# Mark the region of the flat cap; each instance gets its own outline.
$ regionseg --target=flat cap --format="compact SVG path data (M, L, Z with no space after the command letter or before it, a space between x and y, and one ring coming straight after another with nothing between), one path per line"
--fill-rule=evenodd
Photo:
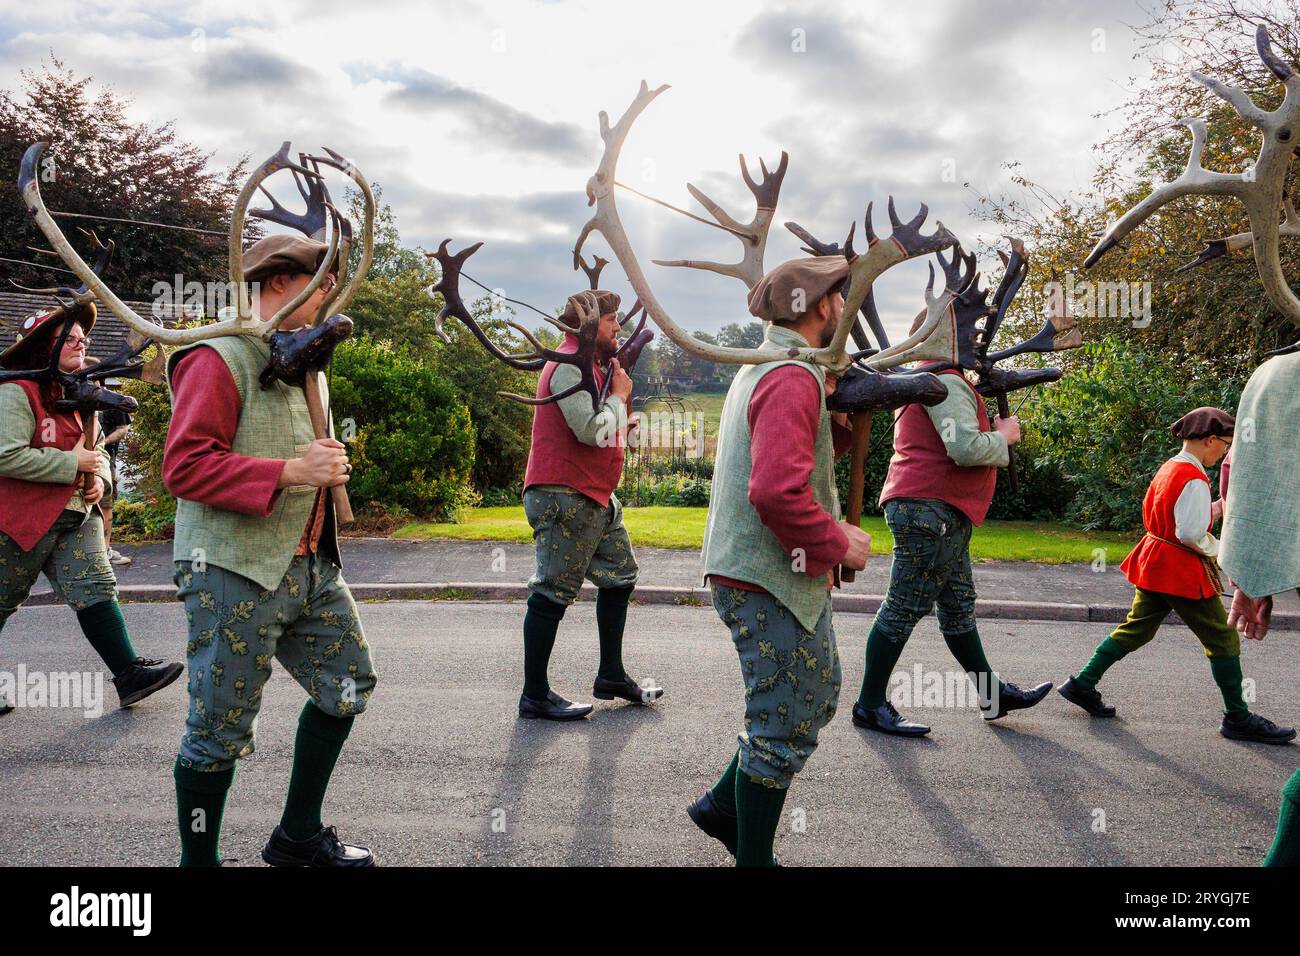
M280 272L297 271L311 274L315 273L329 248L326 243L293 234L279 234L261 238L244 252L244 281L252 282Z
M569 297L564 310L559 317L562 322L577 330L579 326L579 314L574 300L581 296L594 296L598 307L598 317L617 312L621 302L621 297L616 293L605 290L584 290Z
M849 262L841 256L818 256L784 262L768 272L751 290L748 300L750 314L765 321L794 321L800 318L826 295L838 290L849 274Z
M1225 411L1212 407L1200 407L1186 414L1170 426L1171 433L1178 438L1186 440L1195 440L1211 436L1230 437L1234 434L1235 418Z

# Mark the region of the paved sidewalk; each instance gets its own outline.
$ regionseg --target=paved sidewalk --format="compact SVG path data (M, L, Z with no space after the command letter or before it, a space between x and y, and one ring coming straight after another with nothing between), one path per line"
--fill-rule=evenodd
M525 596L523 589L533 569L533 545L493 541L409 540L378 538L349 538L342 541L346 577L360 599L426 598L430 597L511 599ZM1132 599L1132 588L1114 563L1097 572L1088 564L1049 565L1024 562L987 562L974 565L981 616L1016 619L1115 622L1123 620ZM708 603L702 588L698 551L637 547L636 553L641 569L637 598L648 603ZM168 600L172 597L171 543L119 547L134 559L132 565L116 569L125 601ZM838 610L871 613L887 590L890 562L888 556L874 554L865 571L835 597ZM1292 592L1277 597L1273 621L1276 630L1300 629L1300 599ZM33 593L32 605L54 600L43 577Z

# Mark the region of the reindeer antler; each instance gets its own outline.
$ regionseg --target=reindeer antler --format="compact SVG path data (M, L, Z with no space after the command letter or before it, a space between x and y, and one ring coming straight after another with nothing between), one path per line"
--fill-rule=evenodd
M337 285L318 310L316 321L333 311L341 311L351 301L372 260L375 199L368 182L355 165L327 147L324 156L304 156L301 165L289 160L287 140L278 151L254 170L236 200L231 222L229 276L237 300L235 317L187 329L166 328L141 316L124 303L77 253L43 204L36 170L48 143L38 142L29 147L21 164L18 186L29 211L57 254L83 282L85 302L96 297L130 329L167 345L183 345L231 334L267 337L321 285L336 256L341 256ZM350 178L362 193L366 216L361 231L364 245L358 270L348 277L347 259L352 243L352 224L333 207L321 182L318 190L307 189L309 208L305 216L295 217L272 199L275 208L252 213L299 228L312 228L322 214L330 225L329 250L307 288L270 318L253 319L248 289L244 283L242 237L251 198L269 176L282 169L290 169L306 183L320 183L322 166L334 168Z
M831 344L823 348L771 349L728 348L703 342L683 330L664 309L652 291L619 218L615 199L616 169L620 151L635 119L667 86L651 90L643 80L638 95L613 127L606 112L600 112L600 132L605 147L599 166L587 183L588 204L596 206L595 214L581 230L574 248L575 263L580 255L583 244L592 232L600 232L620 263L638 299L655 322L673 342L686 351L710 361L731 364L757 364L794 358L818 364L839 373L853 361L845 347L858 312L874 280L893 264L951 246L957 241L940 222L930 236L919 233L928 211L923 204L919 215L907 223L900 222L889 204L894 231L890 242L875 243L867 252L852 259L850 284L842 316ZM908 359L875 355L866 362L876 368L891 367Z
M741 223L693 184L687 184L687 189L700 204L705 207L717 222L741 239L743 247L742 257L738 262L726 264L702 260L652 260L656 265L699 269L739 278L750 290L760 281L765 273L763 262L766 243L782 183L788 167L788 155L784 150L776 170L770 174L761 157L759 163L762 181L757 184L751 176L743 153L739 157L741 175L755 199L757 208L754 217L747 223Z
M1267 297L1292 322L1300 327L1300 302L1283 273L1280 261L1278 209L1282 207L1286 176L1300 130L1300 76L1274 53L1267 29L1262 23L1256 30L1256 45L1261 61L1285 87L1283 102L1275 111L1265 111L1256 106L1245 92L1193 71L1190 75L1232 106L1236 113L1260 130L1262 142L1255 164L1248 173L1228 174L1204 170L1200 163L1207 137L1205 120L1185 118L1178 123L1191 129L1193 141L1186 169L1176 180L1159 187L1111 226L1086 259L1083 266L1089 267L1154 212L1172 200L1187 195L1231 196L1243 202L1250 224L1250 238L1256 266ZM1216 257L1202 253L1201 261ZM1288 209L1288 222L1293 218Z

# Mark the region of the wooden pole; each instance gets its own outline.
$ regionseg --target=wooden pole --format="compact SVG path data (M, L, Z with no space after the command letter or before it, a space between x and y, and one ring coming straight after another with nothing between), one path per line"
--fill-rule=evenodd
M305 379L304 390L314 433L316 439L330 438L320 387L318 370L308 370ZM329 488L335 509L337 523L341 525L353 522L354 518L345 485L336 485Z
M872 412L858 412L851 415L852 441L850 450L851 458L851 468L848 500L845 520L856 526L860 523L864 495L865 473L865 461L869 447L872 425ZM841 564L840 571L840 582L850 583L855 580L855 570Z
M93 410L88 413L83 412L83 446L88 450L94 450L96 445L96 431L97 415ZM82 481L82 493L89 493L93 482L97 477L96 472L89 472L84 474Z
M1009 491L1014 495L1018 492L1018 474L1015 447L1008 445L1008 467ZM1006 392L1001 392L997 397L998 416L1005 419L1010 417L1009 401Z

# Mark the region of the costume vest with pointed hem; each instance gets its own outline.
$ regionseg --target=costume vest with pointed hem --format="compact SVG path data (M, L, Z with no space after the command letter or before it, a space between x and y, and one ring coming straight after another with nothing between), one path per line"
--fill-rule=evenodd
M925 407L918 403L907 405L900 415L894 433L894 450L878 502L882 506L889 500L900 498L940 500L961 511L977 526L983 522L991 505L996 488L998 470L993 465L962 466L953 461ZM983 400L958 369L946 369L935 374L950 376L975 394L978 425L981 432L990 432L992 428Z
M551 402L535 406L529 455L524 482L524 489L537 485L558 485L571 488L605 507L621 479L626 450L618 440L606 446L587 445L574 435L557 403ZM540 375L536 394L539 399L551 395L551 379L558 363L548 362ZM566 333L564 342L557 351L573 354L579 345L575 335ZM603 385L603 378L597 368L595 374L598 387Z
M79 472L70 483L34 482L0 475L0 530L25 551L30 551L50 529L77 492L77 483L85 477ZM29 441L32 448L54 448L64 451L74 450L83 439L82 419L78 412L58 412L45 400L40 383L25 380L10 383L21 386L26 395L37 425ZM47 424L54 424L52 434Z
M824 405L825 370L810 363L792 360L740 366L725 398L718 434L711 493L701 556L705 576L716 575L760 586L791 611L804 629L814 631L827 600L826 576L813 577L795 569L798 558L785 552L777 536L762 523L747 494L752 470L751 437L748 421L749 405L755 389L764 376L785 365L798 365L816 379L822 399L814 450L814 465L809 481L816 502L837 521L841 518L834 476L834 452L830 414ZM768 325L762 345L774 348L807 348L808 342L799 334L776 325Z
M1193 481L1209 482L1207 476L1196 465L1186 461L1171 459L1161 466L1149 486L1143 501L1143 522L1147 532L1121 564L1120 569L1134 586L1150 591L1196 600L1215 596L1219 593L1204 566L1201 556L1178 544L1174 508L1184 488Z
M198 561L239 574L272 591L278 587L293 560L309 520L318 489L304 484L281 489L271 514L262 518L178 498L173 553L176 561ZM226 362L241 400L239 421L230 449L235 454L268 459L301 458L315 438L304 390L276 380L267 390L260 387L259 378L270 357L270 346L258 338L230 334L179 349L168 358L168 386L170 394L172 373L179 358L195 348L210 347ZM318 553L341 567L332 495L325 494L326 512ZM322 379L322 400L328 405L327 385Z

